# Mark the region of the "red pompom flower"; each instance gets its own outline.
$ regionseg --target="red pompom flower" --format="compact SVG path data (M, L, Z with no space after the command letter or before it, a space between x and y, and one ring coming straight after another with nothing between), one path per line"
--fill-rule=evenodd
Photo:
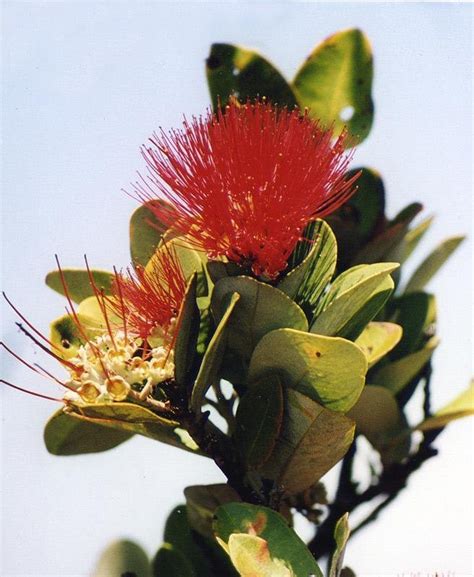
M172 204L168 207L153 202L149 206L165 224L186 235L195 248L206 252L211 260L223 257L251 269L255 275L273 279L286 268L288 259L309 221L328 215L344 203L352 194L354 179L345 180L344 176L352 155L345 151L348 136L345 131L336 139L330 130L324 130L297 110L278 109L265 102L241 104L233 103L215 114L184 121L182 129L166 133L162 130L150 139L151 146L143 146L142 151L150 172L135 185L135 190L142 203L162 197Z

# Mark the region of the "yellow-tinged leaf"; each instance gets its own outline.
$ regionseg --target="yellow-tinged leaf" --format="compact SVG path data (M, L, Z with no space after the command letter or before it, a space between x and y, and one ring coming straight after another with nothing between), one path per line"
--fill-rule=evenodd
M472 381L469 387L447 405L438 411L431 417L419 424L416 428L419 430L424 431L443 427L452 421L461 418L474 415L474 381Z
M228 552L234 566L242 577L294 577L294 573L286 567L284 561L271 558L267 542L260 537L243 533L235 533L230 536L228 544Z
M403 331L402 327L394 323L384 322L370 322L356 340L355 344L359 346L366 356L368 362L369 368L378 362L381 358L395 347L401 339Z

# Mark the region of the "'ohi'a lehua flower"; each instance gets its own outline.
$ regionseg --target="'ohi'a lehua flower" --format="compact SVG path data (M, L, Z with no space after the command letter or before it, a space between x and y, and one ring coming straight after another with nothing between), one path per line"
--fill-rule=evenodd
M255 275L272 280L286 268L288 259L309 220L326 216L344 203L353 192L355 177L346 180L344 176L351 157L346 151L348 137L346 131L336 138L330 130L324 130L312 121L307 113L275 107L268 103L258 101L241 105L235 102L214 114L210 112L206 116L184 121L182 129L166 133L162 130L150 139L151 146L143 146L142 151L149 170L134 186L136 196L143 202L164 197L171 205L150 202L149 206L164 223L188 237L195 247L206 252L211 259L225 258L252 270Z

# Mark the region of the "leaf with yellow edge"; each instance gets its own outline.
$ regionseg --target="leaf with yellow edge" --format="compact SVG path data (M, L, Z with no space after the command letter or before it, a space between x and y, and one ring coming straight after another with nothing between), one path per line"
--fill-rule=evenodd
M242 503L229 503L219 507L215 513L214 522L214 531L219 542L230 555L234 554L234 559L238 557L242 564L238 566L239 570L250 571L253 562L254 573L249 572L241 573L247 577L254 575L263 575L267 576L281 575L295 577L308 577L312 574L316 577L322 577L322 573L307 547L282 516L269 508ZM257 537L260 541L241 539L240 535ZM258 573L266 568L273 569L275 573ZM259 567L259 552L265 563ZM291 572L278 573L284 569Z
M471 381L470 386L447 405L435 413L430 417L418 425L416 429L423 431L444 427L452 421L457 419L469 416L474 415L474 381Z
M380 359L394 348L400 340L403 332L402 327L394 323L384 322L370 322L365 328L355 342L362 350L366 356L368 362L369 368L376 364Z

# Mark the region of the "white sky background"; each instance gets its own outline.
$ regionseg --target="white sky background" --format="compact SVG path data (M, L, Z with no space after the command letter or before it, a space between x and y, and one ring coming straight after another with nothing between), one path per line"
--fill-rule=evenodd
M121 191L143 165L137 148L159 126L179 126L182 114L201 113L209 102L203 67L211 42L236 42L261 50L290 78L316 43L340 28L361 27L372 41L375 55L375 125L369 138L357 151L355 164L375 167L382 173L388 193L388 214L393 215L408 203L419 199L437 219L416 255L418 259L444 237L471 230L471 100L471 6L452 4L350 4L211 2L140 3L131 2L4 2L3 7L4 42L3 287L30 320L46 332L49 321L63 313L64 301L42 284L45 273L54 268L53 254L58 252L64 265L83 267L82 254L97 268L128 265L128 219L136 204ZM9 390L2 390L3 575L87 575L99 551L112 539L127 536L140 542L152 555L159 544L165 515L181 500L185 485L218 482L222 479L214 463L140 437L106 454L61 458L48 455L42 441L43 425L57 405ZM398 574L421 571L472 574L472 422L454 423L437 441L441 454L411 478L408 490L372 525L351 542L345 560L360 575ZM430 288L438 294L440 347L435 355L434 406L439 407L467 386L472 371L470 242L465 242ZM4 339L23 356L53 367L16 329L12 312L3 308ZM54 393L56 389L10 359L4 359L3 376L19 385Z

